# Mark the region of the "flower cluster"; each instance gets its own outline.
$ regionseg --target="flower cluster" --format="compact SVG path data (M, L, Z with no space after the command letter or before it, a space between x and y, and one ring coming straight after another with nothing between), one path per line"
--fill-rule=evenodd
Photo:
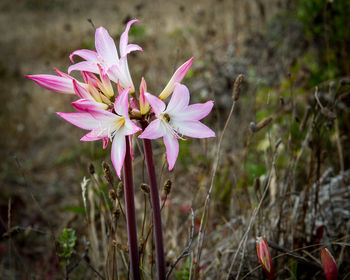
M146 81L142 78L139 89L139 96L135 92L135 88L130 73L127 58L128 54L135 51L143 51L141 47L135 44L129 44L128 35L131 25L140 21L135 19L128 22L125 30L120 37L119 48L119 56L115 43L105 28L101 27L96 29L95 38L95 50L80 49L75 51L69 56L72 64L68 69L68 75L54 68L57 75L27 75L26 77L32 80L42 87L52 91L67 94L75 94L78 100L71 103L77 112L71 113L56 113L61 117L76 126L89 131L80 141L89 141L102 140L104 149L111 141L111 159L117 173L120 178L125 156L127 136L141 132L137 137L148 139L154 139L162 137L166 148L169 171L173 168L177 158L179 150L178 139L184 140L186 136L200 138L215 137L215 133L199 121L208 115L212 109L214 103L210 101L203 104L195 104L189 105L190 96L188 88L180 83L193 63L193 57L187 61L177 69L164 89L158 96L153 95L147 91ZM83 81L79 81L69 74L73 71L80 71ZM148 124L142 132L140 121L146 122ZM74 63L75 56L79 56L83 61ZM168 106L163 101L172 94Z

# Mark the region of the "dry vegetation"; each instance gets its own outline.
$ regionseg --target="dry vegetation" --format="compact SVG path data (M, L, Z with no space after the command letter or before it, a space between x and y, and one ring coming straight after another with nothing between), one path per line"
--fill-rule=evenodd
M149 89L159 93L175 68L192 55L196 60L184 83L190 87L192 103L211 99L215 101L214 112L204 121L217 132L217 139L181 141L179 158L173 172L168 172L162 142L153 143L159 184L166 186L162 196L162 214L168 270L182 254L169 279L265 279L256 255L255 238L262 235L269 242L277 279L325 279L320 262L320 249L327 246L337 261L340 279L350 278L350 148L349 143L350 113L350 41L348 16L350 7L345 1L287 1L259 0L253 1L205 1L195 4L188 1L120 3L110 6L108 1L53 1L27 0L15 6L10 1L0 4L2 36L0 43L3 55L0 60L1 90L1 145L0 244L0 269L3 279L116 279L127 279L128 271L127 237L123 209L123 197L117 177L108 171L109 151L102 151L100 143L79 143L81 131L62 121L53 112L70 110L68 96L45 92L24 79L23 74L49 73L54 66L65 70L68 66L68 54L75 49L93 47L93 30L86 18L91 18L96 26L104 25L116 38L129 18L140 18L142 26L131 30L131 38L144 48L144 53L131 57L130 64L135 86L145 74ZM136 138L134 144L135 199L144 279L155 279L155 271L149 200L143 155ZM239 99L232 100L234 80L242 73L245 78L241 85ZM70 240L72 249L62 250L65 239Z

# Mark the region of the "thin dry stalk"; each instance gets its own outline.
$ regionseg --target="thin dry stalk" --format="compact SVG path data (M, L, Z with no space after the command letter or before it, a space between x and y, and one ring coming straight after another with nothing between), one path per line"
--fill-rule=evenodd
M243 244L244 244L243 254L244 256L244 252L248 238L249 233L253 224L254 224L256 217L261 207L263 201L266 195L270 185L272 177L273 169L275 169L275 165L277 156L277 149L276 147L273 160L268 179L268 181L262 196L257 207L254 209L253 214L250 220L248 227L241 240L235 254L230 266L229 271L226 278L227 280L229 279L234 265L238 254ZM240 268L237 274L236 278L237 280L240 274ZM242 260L243 262L243 258L242 256Z
M218 142L216 151L216 155L213 166L213 173L212 173L210 186L207 194L203 209L203 213L201 217L200 227L199 230L197 247L196 252L196 263L198 264L200 263L201 253L205 233L205 229L208 218L210 201L212 192L214 186L214 182L217 171L220 158L221 145L226 131L233 113L236 103L239 97L239 92L241 89L241 85L240 85L243 81L243 76L239 75L235 82L233 95L232 96L232 100L233 100L231 108L225 123L223 130L221 134Z

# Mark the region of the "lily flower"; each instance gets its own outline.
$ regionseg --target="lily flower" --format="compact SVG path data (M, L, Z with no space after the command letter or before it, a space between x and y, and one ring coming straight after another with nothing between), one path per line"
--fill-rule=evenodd
M162 137L166 148L169 170L172 170L178 156L179 148L178 139L185 140L183 136L198 138L202 138L215 137L215 133L209 128L200 122L200 120L208 115L212 109L213 105L213 101L209 101L203 104L195 104L189 105L190 94L186 86L176 83L175 83L173 95L172 96L167 107L163 101L157 97L148 93L145 93L146 98L155 113L156 119L150 123L138 138L154 139Z
M74 70L86 71L88 72L99 73L99 64L103 70L103 73L108 75L109 79L119 84L124 88L131 86L131 92L132 94L135 90L128 67L127 56L130 53L134 51L142 51L141 47L135 44L128 44L128 35L131 25L139 20L135 19L128 22L125 30L121 36L119 45L120 59L113 39L105 28L101 27L97 28L95 34L95 45L96 51L84 49L74 51L70 56L70 60L74 63L73 56L77 55L86 60L75 64L74 64L68 68L68 73Z
M98 108L94 105L93 101L86 99L84 99L73 102L73 106L81 112L77 113L65 113L57 112L57 114L67 121L80 128L91 131L85 135L79 140L83 141L93 141L102 139L105 143L107 138L112 142L111 155L111 159L118 176L121 177L121 171L124 161L126 150L126 140L125 136L131 135L141 130L138 126L131 121L128 115L128 94L131 87L128 87L117 97L114 106L114 113Z
M176 83L180 83L183 79L190 68L193 62L194 58L193 57L187 61L178 68L173 75L166 86L163 90L158 97L162 100L164 100L174 91L175 85Z

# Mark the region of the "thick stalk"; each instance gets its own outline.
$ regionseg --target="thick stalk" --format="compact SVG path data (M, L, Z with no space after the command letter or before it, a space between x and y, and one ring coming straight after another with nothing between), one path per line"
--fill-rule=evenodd
M130 137L126 136L126 152L123 171L124 173L124 182L125 204L125 211L126 217L128 238L129 248L129 252L130 266L132 275L132 279L137 280L141 279L140 269L139 252L138 248L137 231L135 211L134 196L132 168L132 163L131 159L129 138Z
M164 253L163 238L161 216L160 203L155 169L154 165L152 149L151 140L147 139L143 139L143 143L146 162L150 187L150 192L153 216L153 227L155 244L156 254L156 263L158 275L158 280L163 280L166 278L165 261ZM148 123L142 123L142 127L144 130Z

